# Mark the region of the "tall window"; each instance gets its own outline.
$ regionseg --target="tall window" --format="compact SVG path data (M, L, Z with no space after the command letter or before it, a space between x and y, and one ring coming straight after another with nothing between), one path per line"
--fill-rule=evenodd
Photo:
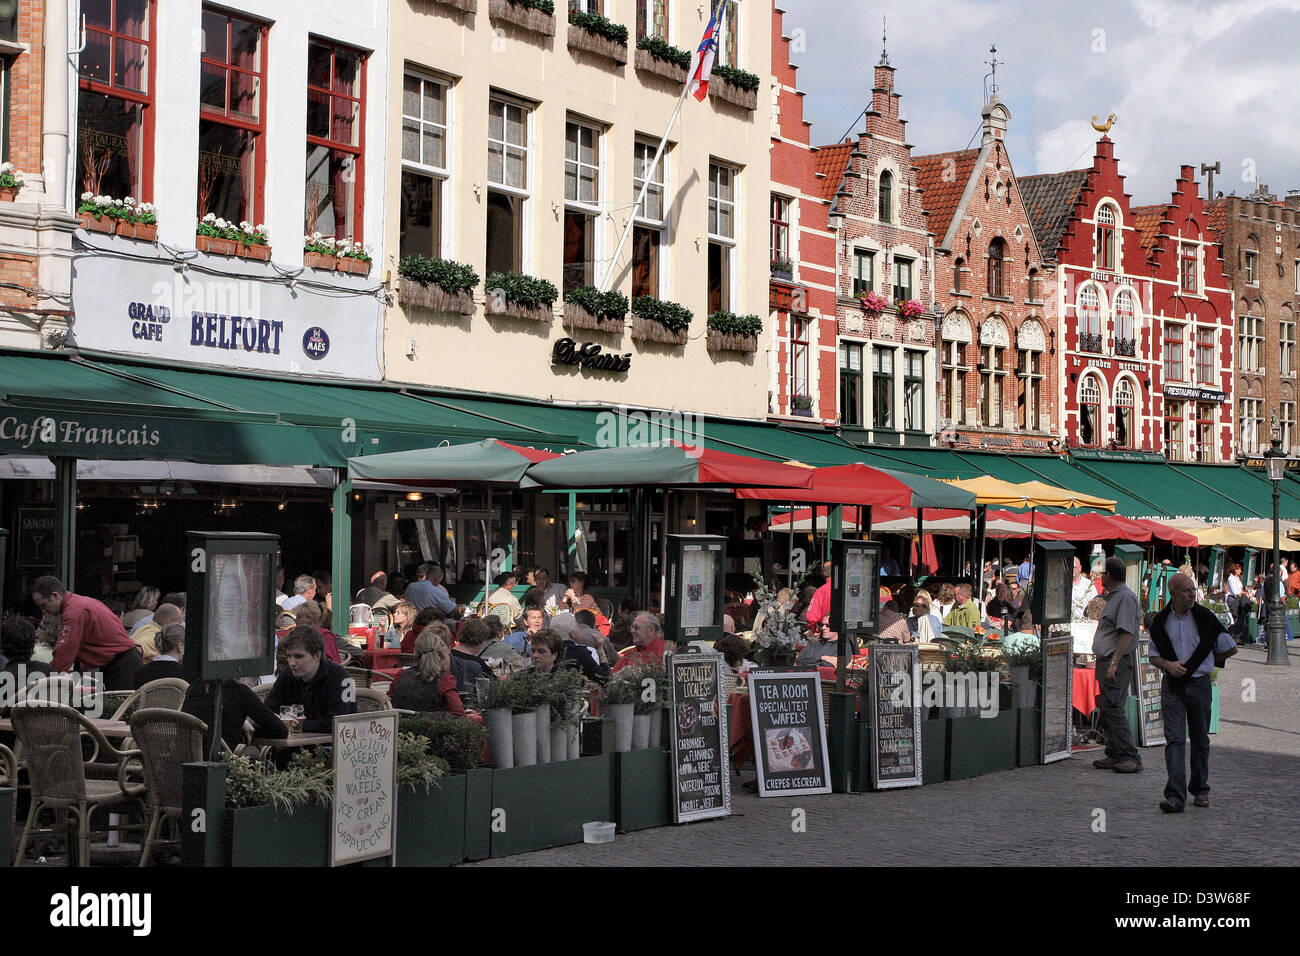
M1295 445L1297 440L1296 402L1282 401L1280 405L1280 417L1279 421L1281 442L1282 449L1290 451Z
M1101 444L1101 391L1099 379L1092 375L1086 375L1080 385L1080 422L1079 441L1084 446L1095 446Z
M1283 376L1293 375L1296 370L1295 361L1296 335L1296 322L1284 318L1280 324L1280 371Z
M881 223L892 223L892 197L893 177L891 172L887 170L881 173L878 184L878 218Z
M849 342L841 342L839 349L840 381L840 408L841 424L848 427L863 427L863 391L862 387L863 345Z
M1249 250L1244 252L1244 277L1247 284L1254 285L1258 285L1258 251Z
M361 106L365 94L364 57L358 51L313 38L309 43L308 60L305 231L362 242L362 227L364 154L361 121Z
M637 38L652 36L667 40L669 36L669 0L635 0L636 8Z
M986 295L1000 297L1004 296L1004 277L1003 272L1006 255L1004 241L1000 238L995 238L989 244L987 260L987 270Z
M657 297L661 295L661 252L666 224L666 187L665 170L667 159L666 151L655 167L650 169L658 147L647 142L637 141L634 147L634 195L638 195L648 179L644 203L638 212L633 231L632 274L633 297L644 295Z
M99 0L83 4L85 20L85 48L80 56L77 143L79 192L88 190L121 198L129 195L141 199L152 199L153 116L153 94L151 80L153 29L149 0Z
M1121 289L1115 293L1114 303L1115 351L1117 355L1136 356L1135 306L1133 293L1127 289Z
M736 206L735 185L736 171L730 167L718 164L710 164L709 181L708 212L709 245L708 254L708 312L730 311L733 279L733 261L736 243L736 227L735 218Z
M789 237L790 231L789 213L790 209L790 202L787 198L773 194L770 198L770 261L775 262L782 260L791 260Z
M1102 327L1099 295L1095 288L1088 286L1081 291L1078 298L1078 322L1080 333L1079 350L1099 354L1102 350Z
M447 162L449 129L448 109L449 89L446 83L420 74L408 73L404 76L402 109L403 113L401 193L401 218L399 240L399 256L421 255L436 259L442 257L443 206L449 171Z
M874 286L875 253L871 251L853 250L853 297L858 297L872 291Z
M1114 271L1116 260L1116 217L1113 207L1109 205L1103 205L1097 208L1095 243L1096 254L1095 261L1095 268Z
M791 315L790 320L790 353L791 357L790 374L790 393L794 396L810 396L809 385L809 335L810 319Z
M1017 402L1017 428L1036 431L1041 429L1041 409L1043 382L1044 377L1042 369L1042 351L1022 349L1018 351Z
M1197 246L1192 243L1179 243L1180 285L1183 292L1192 293L1197 293L1199 288L1198 275L1198 259Z
M1207 403L1197 403L1195 407L1196 415L1195 430L1196 452L1196 460L1203 463L1214 462L1216 458L1213 439L1214 433L1214 426L1215 406Z
M1166 457L1173 461L1184 461L1186 456L1185 441L1185 403L1181 401L1171 401L1166 398L1165 403L1164 436Z
M232 222L261 220L263 210L263 150L265 79L263 48L265 26L257 22L207 8L202 11L202 38L199 143L198 216L213 213Z
M912 275L913 267L913 260L895 256L893 260L893 295L896 300L908 300L912 299L913 279Z
M1000 346L981 345L981 353L983 368L981 372L981 400L983 407L982 423L987 426L1000 428L1004 425L1002 406L1002 402L1006 372L1006 349Z
M907 350L904 354L904 428L909 431L922 432L926 431L925 416L925 355L922 351Z
M895 428L894 403L894 349L873 347L872 351L873 361L873 423L875 428L888 430Z
M1028 282L1028 300L1032 302L1040 301L1041 297L1041 291L1040 286L1041 282L1038 270L1030 268L1027 278Z
M1294 262L1294 291L1300 294L1300 259L1296 259Z
M600 212L599 207L602 186L600 163L600 131L592 126L571 120L566 125L565 164L564 182L565 194L563 292L594 284L596 235Z
M963 287L965 266L965 260L959 257L954 261L953 278L953 286L952 291L956 293L961 293L965 291Z
M1262 431L1262 402L1258 399L1243 398L1239 400L1240 441L1242 450L1248 455L1258 453Z
M1246 311L1238 316L1238 344L1239 368L1243 371L1255 372L1263 370L1260 359L1263 353L1263 319Z
M1166 381L1178 382L1183 381L1185 376L1184 365L1184 329L1182 325L1166 321L1164 325L1163 350L1163 376Z
M720 25L719 46L717 56L717 63L734 69L740 66L739 53L739 3L735 0L725 0L723 7L724 16Z
M966 364L966 343L957 341L943 341L944 406L943 414L955 425L966 423L966 392L969 368Z
M1121 448L1133 448L1135 443L1135 411L1134 392L1128 379L1121 379L1116 383L1115 392L1115 444Z
M1217 384L1216 365L1214 360L1215 344L1215 330L1210 328L1198 328L1196 330L1196 357L1197 375L1196 380L1199 384L1213 387Z
M578 13L603 14L603 0L568 0L569 13Z
M530 196L529 162L531 109L518 102L493 96L489 103L487 194L486 270L488 274L499 272L519 272L523 270L526 203Z

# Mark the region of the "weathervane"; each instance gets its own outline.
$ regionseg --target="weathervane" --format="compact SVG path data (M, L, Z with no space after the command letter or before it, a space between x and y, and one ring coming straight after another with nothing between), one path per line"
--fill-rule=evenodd
M878 66L890 66L887 53L887 18L882 15L882 55Z
M1105 123L1100 122L1094 114L1091 118L1091 122L1094 129L1104 134L1108 133L1117 119L1117 114L1111 113Z
M996 99L998 88L996 80L996 69L999 63L996 58L996 45L991 45L990 50L991 60L986 62L991 68L990 75L991 83L989 90L989 94L986 98Z

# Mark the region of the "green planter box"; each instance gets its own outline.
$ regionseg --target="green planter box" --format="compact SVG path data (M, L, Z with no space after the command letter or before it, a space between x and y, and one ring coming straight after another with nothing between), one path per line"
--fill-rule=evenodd
M427 791L422 788L400 788L397 797L396 862L400 866L449 866L463 862L465 858L465 844L466 774L452 773L443 778Z
M949 779L963 779L987 773L1010 769L1016 767L1017 737L1017 724L1014 711L1000 711L994 718L964 717L951 719L950 738Z
M1209 734L1215 734L1219 733L1220 713L1221 691L1220 685L1214 684L1212 687L1212 702L1209 729Z
M870 724L863 720L855 723L854 740L854 757L849 786L850 792L860 793L871 791L871 742Z
M1291 635L1300 634L1300 611L1286 611L1286 617Z
M614 754L616 821L620 830L626 832L672 825L672 784L669 751L659 748Z
M225 835L228 865L234 867L329 867L329 831L330 807L320 804L310 804L295 808L291 814L271 806L227 809Z
M1036 709L1023 709L1016 712L1018 737L1017 742L1017 766L1033 766L1041 763L1041 710Z
M1137 697L1129 694L1125 701L1125 714L1134 746L1140 746L1140 703Z
M508 856L551 847L583 842L583 823L595 821L615 821L613 754L603 755L505 770L479 769L467 772L466 821L466 856L470 859Z
M922 778L923 784L937 783L949 779L947 762L949 743L949 720L945 718L921 720L922 770Z

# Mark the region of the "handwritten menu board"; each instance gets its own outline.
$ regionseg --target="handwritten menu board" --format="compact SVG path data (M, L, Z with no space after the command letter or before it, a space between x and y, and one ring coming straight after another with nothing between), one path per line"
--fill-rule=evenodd
M1041 644L1043 667L1042 713L1041 719L1042 763L1049 763L1070 757L1072 750L1073 671L1072 638L1068 626L1046 628Z
M674 822L681 823L729 815L731 811L730 767L721 670L722 656L715 653L682 653L668 657L669 679L673 696L672 749L671 760L672 766Z
M819 674L815 672L751 672L749 680L750 707L760 796L831 793L827 755L827 745Z
M698 629L713 622L715 615L715 599L714 586L718 553L696 545L688 545L683 549L684 589L681 623L689 635L698 633Z
M396 764L397 712L388 711L335 717L333 723L333 744L335 788L331 820L331 865L336 866L393 855L396 823Z
M922 782L920 705L921 697L919 651L915 644L901 645L871 644L869 666L871 750L871 771L873 787L879 789L920 786Z
M1150 661L1150 639L1141 639L1138 644L1138 659L1135 675L1140 712L1139 729L1139 746L1147 747L1165 744L1165 739L1161 701L1161 673Z

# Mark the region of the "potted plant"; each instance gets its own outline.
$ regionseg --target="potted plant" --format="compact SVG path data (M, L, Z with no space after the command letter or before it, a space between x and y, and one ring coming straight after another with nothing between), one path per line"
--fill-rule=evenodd
M553 304L560 295L556 286L547 280L514 273L494 273L487 276L485 283L487 299L487 314L505 316L548 323L553 317Z
M623 753L632 750L634 726L635 707L640 695L641 686L636 668L625 668L603 688L600 700L601 715L611 720L614 728L615 753Z
M1037 703L1037 683L1041 676L1041 650L1039 642L1029 635L1012 636L1005 641L1003 651L1003 663L1008 668L1011 687L1011 708L1016 709L1034 708Z
M482 701L484 722L488 732L493 769L511 769L514 765L513 716L518 698L519 685L509 680L489 682L486 693Z
M791 399L791 410L793 415L804 417L812 417L812 413L813 401L811 396L795 394Z
M364 245L346 239L339 242L336 247L336 254L339 260L336 265L337 271L364 276L368 275L372 266L372 258L370 253Z
M615 289L603 293L592 286L584 286L565 293L562 323L569 328L591 329L613 333L622 333L629 307L627 296Z
M17 194L25 186L25 181L21 173L16 170L12 162L2 162L0 166L0 201L14 202Z
M863 311L874 318L878 318L889 306L889 302L887 298L878 292L871 291L863 294L859 297Z
M88 191L82 194L77 213L83 227L89 231L110 234L115 233L117 217L113 213L117 209L116 202L112 197Z
M333 237L323 236L320 232L316 232L304 237L304 266L329 271L337 271L340 261L337 252L338 241Z
M247 221L232 223L209 212L198 224L196 230L196 247L199 251L264 261L269 260L271 252L268 242L268 231L265 225L255 225Z
M758 336L762 333L763 322L757 315L739 316L729 312L718 311L710 315L707 320L707 346L710 351L731 351L752 353L758 350Z
M570 668L563 668L554 672L543 685L550 716L550 758L552 762L578 758L578 735L583 694L585 682L581 672ZM539 738L543 731L539 727Z
M463 717L446 714L433 716L418 714L414 715L402 715L399 720L399 731L424 738L428 741L427 749L430 754L443 760L451 771L463 771L473 769L480 765L484 747L487 742L487 732L484 726L476 721Z
M688 330L693 317L689 309L679 304L646 295L637 297L632 304L632 338L664 344L685 345L688 337Z
M803 630L795 615L776 600L776 595L761 585L755 592L755 602L758 606L755 619L753 660L761 667L792 666L795 660L797 645L803 640Z
M709 84L708 92L710 97L719 99L747 110L755 110L757 105L757 92L762 82L758 75L722 64L715 64Z
M645 36L638 40L635 61L636 69L657 75L676 83L684 83L692 60L691 53L672 46L658 36Z
M569 16L570 29L567 34L567 44L570 49L592 53L609 59L620 65L627 63L628 27L614 23L598 13L586 13L570 9Z
M138 205L135 211L135 239L151 242L156 241L158 231L156 208L152 203L145 202Z
M787 281L793 281L794 264L793 261L787 258L779 258L771 262L770 271L773 278L781 279Z
M397 288L397 301L405 305L437 312L457 312L463 315L474 315L474 290L480 279L474 267L446 259L431 259L427 256L406 256L397 265L397 276L402 279Z
M555 36L554 0L490 0L489 9L489 19L503 21L546 36Z

